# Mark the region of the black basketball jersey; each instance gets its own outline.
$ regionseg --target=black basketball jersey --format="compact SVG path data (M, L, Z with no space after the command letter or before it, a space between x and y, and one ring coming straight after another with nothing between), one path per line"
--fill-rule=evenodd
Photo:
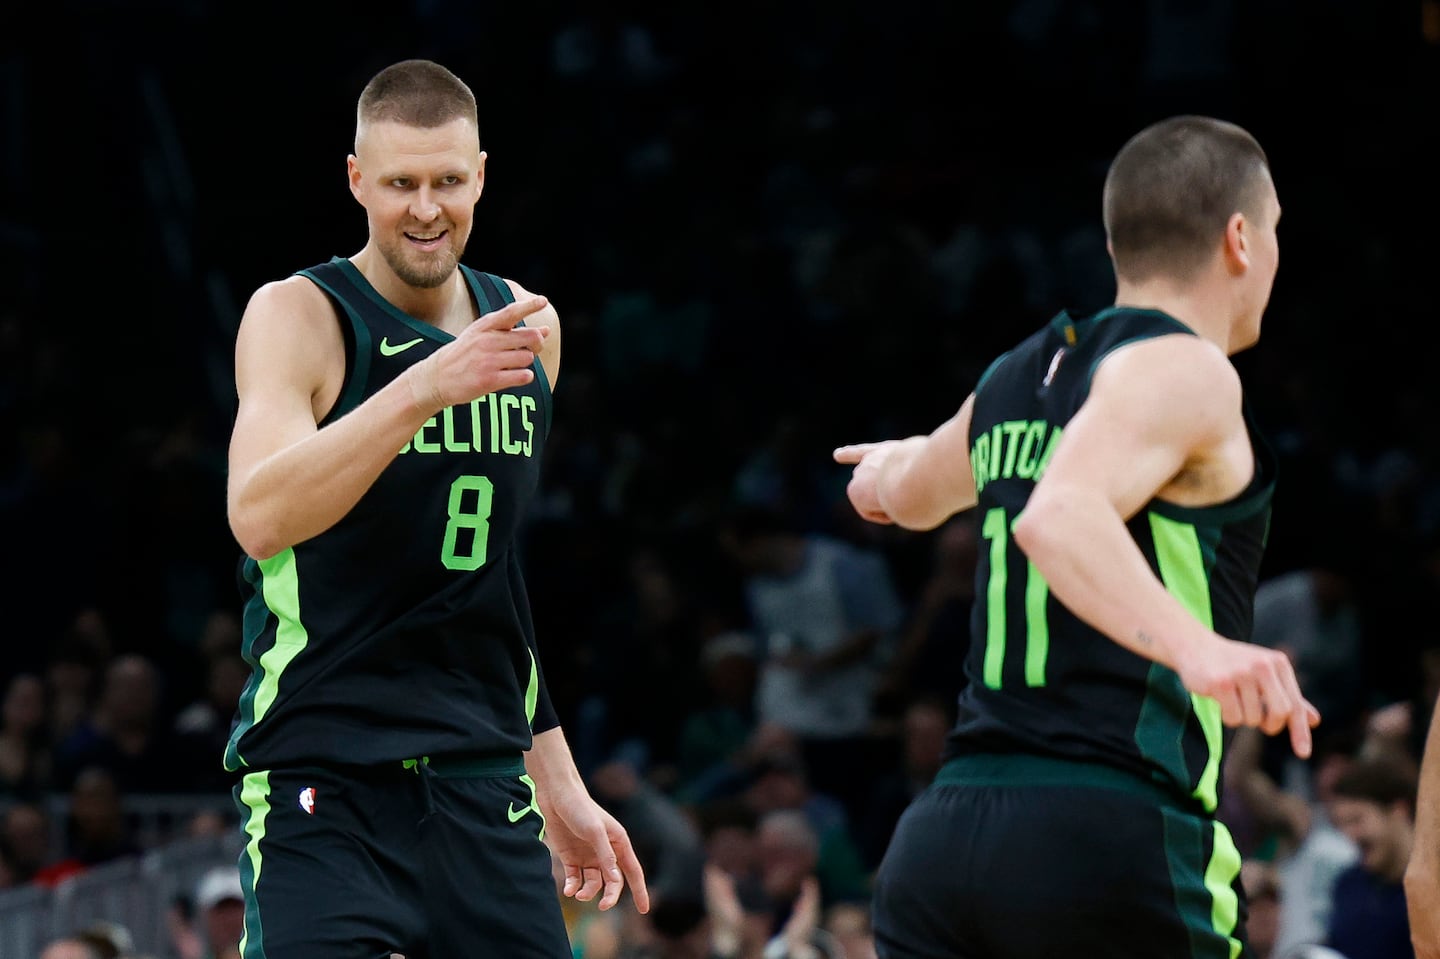
M992 364L976 387L969 441L978 498L975 514L980 530L976 593L958 717L947 747L949 755L980 752L1035 753L1114 765L1172 789L1180 799L1213 811L1219 802L1221 753L1226 736L1216 701L1188 693L1175 672L1130 651L1084 623L1051 595L1046 583L1013 541L1010 529L1048 463L1067 423L1085 401L1096 365L1114 349L1145 338L1194 331L1159 311L1111 308L1081 319L1062 314ZM1254 478L1236 498L1211 507L1189 508L1153 499L1128 521L1128 529L1163 584L1197 619L1229 639L1250 639L1254 595L1268 529L1276 460L1248 414L1246 419L1255 455Z
M266 560L242 560L243 652L252 669L223 762L229 771L322 763L368 763L525 750L533 732L556 725L535 654L535 637L516 544L525 508L535 489L552 410L548 381L537 358L533 382L445 409L416 432L348 514L329 529ZM346 374L337 403L320 425L335 421L454 337L403 313L383 299L349 260L340 257L300 272L327 293L337 310L345 339ZM514 300L503 279L460 267L481 315Z

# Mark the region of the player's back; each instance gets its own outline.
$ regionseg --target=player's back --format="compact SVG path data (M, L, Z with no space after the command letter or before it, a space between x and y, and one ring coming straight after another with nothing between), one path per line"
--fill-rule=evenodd
M948 748L950 756L975 753L1038 754L1117 767L1211 811L1217 806L1223 733L1218 704L1187 692L1174 671L1136 655L1084 623L1050 595L1048 586L1011 538L1011 526L1046 468L1065 427L1086 399L1096 366L1113 350L1151 337L1194 332L1159 311L1112 308L1081 319L1063 313L990 366L976 388L969 441L978 498L976 510L981 538L965 682ZM1153 499L1130 519L1127 526L1155 573L1198 619L1229 639L1249 639L1254 594L1269 518L1275 459L1248 421L1256 466L1250 485L1233 499L1210 507L1183 507Z

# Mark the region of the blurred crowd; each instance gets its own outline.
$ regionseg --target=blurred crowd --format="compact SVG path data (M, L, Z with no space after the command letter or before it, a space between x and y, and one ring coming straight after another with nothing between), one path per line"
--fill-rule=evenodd
M540 492L523 543L544 669L582 773L635 837L657 900L649 917L567 902L577 957L868 956L867 887L897 816L934 773L960 682L976 544L966 516L926 534L865 525L848 510L833 446L930 429L953 411L994 353L1061 309L1104 306L1113 289L1099 221L1100 177L1125 135L1165 112L1211 112L1246 124L1269 150L1285 215L1282 266L1260 346L1237 359L1282 465L1254 639L1289 650L1324 721L1316 757L1303 763L1266 738L1239 734L1227 760L1228 821L1246 858L1253 935L1264 959L1404 918L1382 894L1404 846L1419 740L1440 686L1440 477L1430 416L1438 385L1416 327L1433 313L1434 242L1403 238L1402 225L1440 213L1432 156L1440 78L1440 16L1433 3L1174 2L950 4L600 5L583 14L540 3L497 7L427 0L398 15L384 47L354 42L369 26L316 5L288 12L286 37L251 9L216 4L96 5L75 42L86 64L59 80L29 54L9 53L7 166L0 301L0 529L13 551L4 579L7 643L0 673L0 887L49 884L180 835L231 828L220 756L242 682L234 545L223 505L233 325L249 288L360 245L364 230L341 179L356 91L375 67L404 54L439 58L476 87L490 175L467 261L549 295L564 321L566 359ZM24 189L68 149L111 152L100 187L71 198ZM267 72L176 38L220 34L303 67ZM164 828L136 824L137 796L193 798ZM83 269L94 303L54 302ZM97 247L79 259L69 230L84 217ZM174 956L192 959L197 926L179 922ZM44 959L121 954L91 941ZM138 29L124 50L103 40L124 24Z

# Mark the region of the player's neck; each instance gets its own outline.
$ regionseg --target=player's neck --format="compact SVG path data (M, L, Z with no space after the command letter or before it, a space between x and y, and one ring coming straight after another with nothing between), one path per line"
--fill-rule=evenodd
M1114 306L1127 308L1158 310L1180 321L1201 336L1230 353L1231 322L1229 314L1220 300L1201 284L1182 286L1162 279L1142 282L1118 282Z

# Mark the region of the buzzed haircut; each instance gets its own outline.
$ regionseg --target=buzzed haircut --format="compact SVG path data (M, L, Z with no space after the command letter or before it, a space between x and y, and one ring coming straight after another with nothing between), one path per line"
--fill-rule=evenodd
M1260 206L1270 165L1265 153L1253 135L1234 123L1198 115L1180 115L1154 123L1133 136L1116 155L1108 169L1103 192L1103 218L1117 277L1135 283L1161 275L1188 281L1212 255L1231 215L1239 211L1254 220L1267 214Z
M470 87L444 66L427 59L408 59L390 65L375 75L362 90L357 107L357 135L368 123L395 122L427 129L438 127L458 118L468 119L478 129L477 102Z

